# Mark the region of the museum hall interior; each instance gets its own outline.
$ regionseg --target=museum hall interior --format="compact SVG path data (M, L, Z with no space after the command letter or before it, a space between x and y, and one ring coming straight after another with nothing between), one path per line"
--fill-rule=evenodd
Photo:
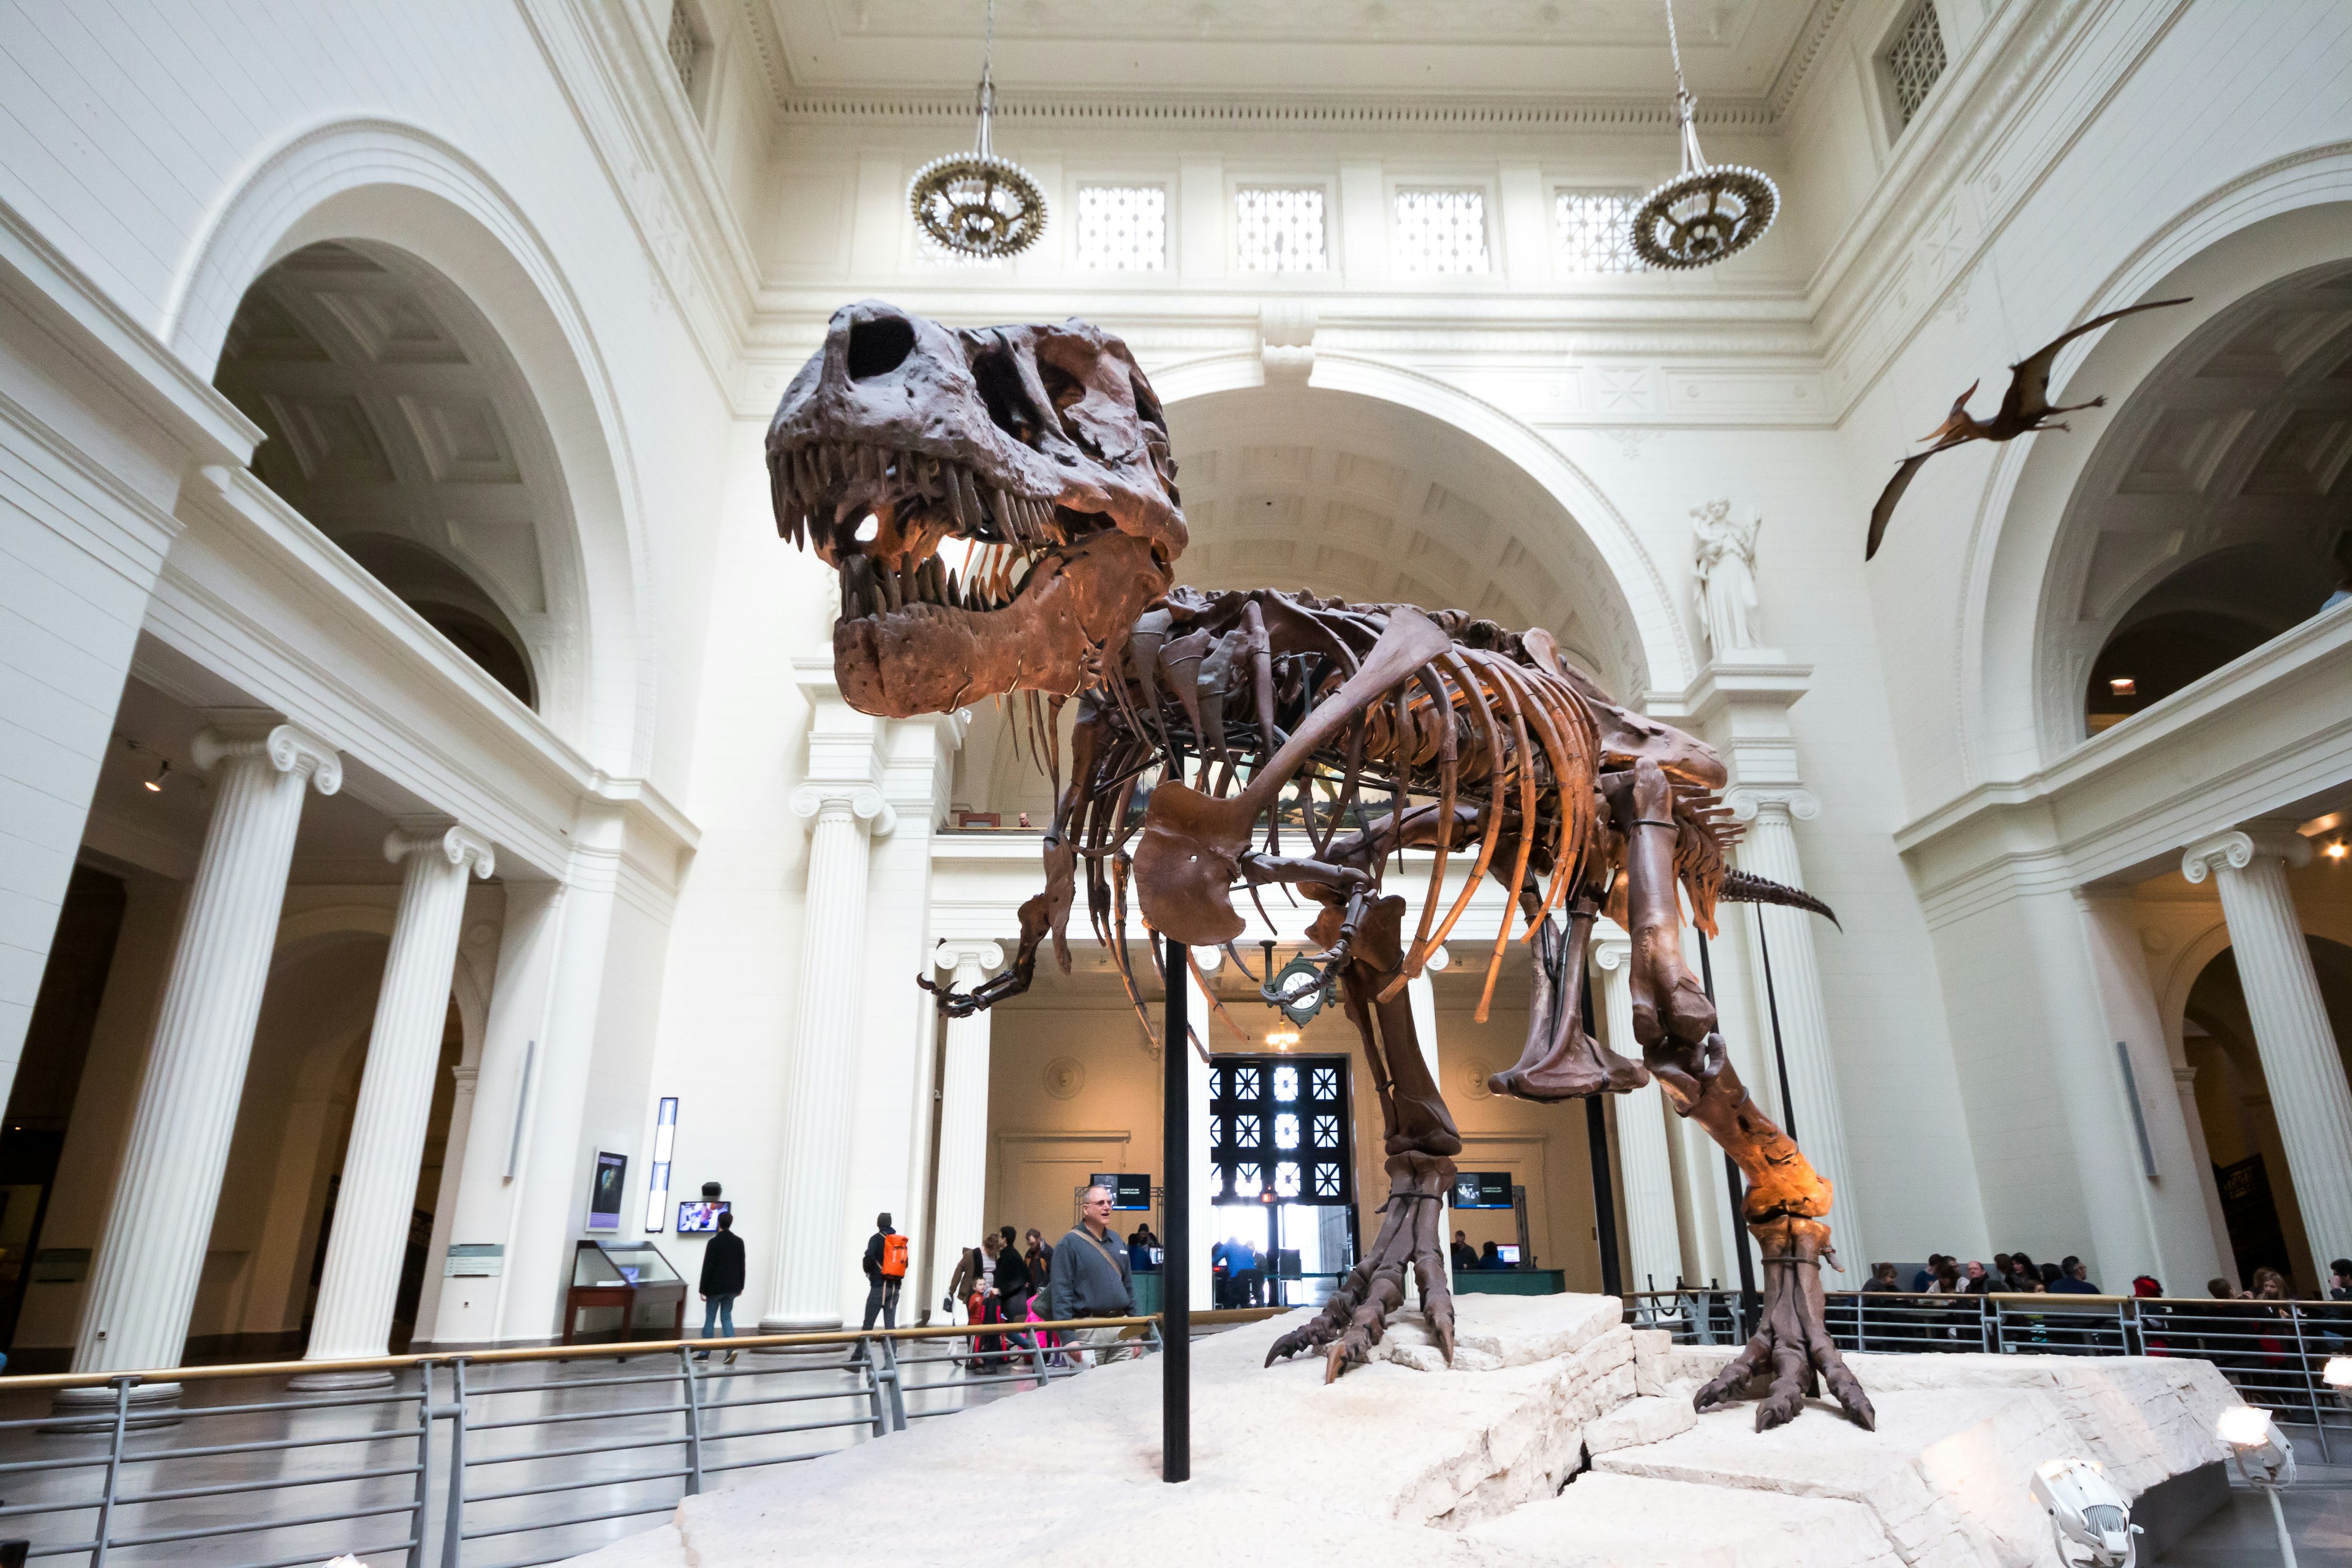
M79 0L0 8L0 1564L465 1568L1297 1562L1479 1568L2189 1568L2352 1560L2352 6L2318 0Z

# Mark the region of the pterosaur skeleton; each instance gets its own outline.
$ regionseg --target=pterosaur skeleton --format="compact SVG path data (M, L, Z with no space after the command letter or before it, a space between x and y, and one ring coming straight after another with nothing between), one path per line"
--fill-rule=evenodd
M1701 742L1615 704L1539 630L1516 631L1459 613L1266 590L1205 593L1172 584L1171 564L1187 542L1164 416L1120 341L1081 321L957 331L873 300L845 308L782 398L766 443L778 528L839 572L836 679L851 705L881 717L939 713L986 696L1011 696L1058 797L1044 842L1045 887L1021 908L1018 952L1002 973L939 1005L960 1016L1025 990L1047 940L1067 971L1066 922L1083 880L1088 921L1139 1001L1128 912L1176 945L1229 945L1247 928L1231 893L1281 883L1320 908L1312 928L1326 977L1359 1032L1383 1115L1390 1192L1378 1239L1319 1314L1276 1340L1268 1359L1319 1350L1330 1378L1365 1359L1415 1278L1425 1315L1449 1357L1454 1328L1437 1215L1463 1142L1419 1049L1404 988L1451 933L1486 877L1505 889L1507 916L1486 958L1482 1021L1512 932L1533 949L1529 1032L1520 1062L1490 1080L1493 1090L1542 1102L1636 1089L1652 1079L1729 1152L1748 1179L1743 1215L1763 1249L1765 1311L1746 1349L1696 1396L1703 1410L1769 1377L1759 1429L1790 1420L1822 1384L1865 1427L1874 1413L1825 1330L1819 1262L1830 1253L1831 1186L1748 1095L1716 1029L1716 1009L1684 960L1682 899L1705 932L1725 898L1829 910L1804 893L1729 868L1722 761ZM1630 931L1636 1062L1594 1041L1581 1027L1586 943L1603 911ZM1387 872L1406 847L1430 851L1429 876L1414 900L1385 891ZM1471 873L1449 900L1445 875L1466 860ZM969 552L954 572L940 553L950 539ZM1066 756L1056 718L1076 702Z
M2004 443L2024 434L2048 429L2067 430L2066 424L2052 422L2060 415L2105 405L2106 398L2101 395L2080 404L2055 407L2049 401L2049 384L2057 354L2068 342L2123 317L2145 310L2189 303L2188 297L2140 303L2103 314L2066 331L2012 366L2011 384L1991 420L1979 421L1966 411L1979 384L1974 384L1956 399L1944 423L1923 438L1933 445L1902 460L1874 505L1865 545L1865 561L1875 556L1895 508L1916 475L1930 458L1952 447L1977 440Z

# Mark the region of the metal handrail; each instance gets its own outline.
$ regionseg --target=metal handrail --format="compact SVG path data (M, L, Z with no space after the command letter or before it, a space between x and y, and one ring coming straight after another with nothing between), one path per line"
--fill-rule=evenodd
M0 1507L0 1535L35 1529L31 1557L81 1557L95 1568L126 1547L181 1543L204 1552L190 1563L226 1563L219 1549L294 1544L281 1531L381 1520L402 1536L364 1549L413 1568L478 1568L469 1542L544 1541L540 1555L487 1566L521 1568L589 1549L563 1531L667 1512L719 1475L810 1459L841 1443L887 1438L919 1419L958 1413L972 1389L1049 1384L1077 1373L1055 1336L1115 1328L1133 1354L1160 1348L1160 1317L1132 1316L437 1352L333 1362L282 1362L0 1378L0 1391L37 1396L62 1389L104 1387L110 1400L39 1417L0 1420L0 1435L20 1456L37 1433L85 1435L105 1446L0 1462L16 1497ZM325 1397L152 1405L133 1403L137 1389L336 1371L391 1372L392 1386ZM389 1442L394 1451L308 1475L268 1461L291 1450ZM226 1421L184 1445L134 1441L152 1425ZM609 1356L636 1364L614 1375L560 1376L557 1367ZM1206 1330L1276 1315L1276 1309L1239 1309L1194 1314ZM698 1352L817 1351L722 1367ZM614 1390L623 1408L581 1412L567 1398L586 1390ZM963 1346L910 1358L923 1369L911 1383L896 1352L944 1342ZM299 1436L242 1424L275 1417L322 1426ZM566 1459L535 1485L500 1467ZM547 1363L550 1374L508 1382L486 1372ZM300 1495L299 1510L270 1518L261 1500ZM317 1560L315 1552L237 1567L280 1568ZM541 1499L560 1511L519 1518L508 1510ZM780 1407L829 1419L773 1421L761 1413ZM173 1466L225 1460L233 1468L176 1473ZM255 1508L222 1510L221 1500L248 1495ZM824 1378L815 1393L777 1380ZM910 1399L955 1403L909 1411ZM612 1474L583 1473L608 1462Z

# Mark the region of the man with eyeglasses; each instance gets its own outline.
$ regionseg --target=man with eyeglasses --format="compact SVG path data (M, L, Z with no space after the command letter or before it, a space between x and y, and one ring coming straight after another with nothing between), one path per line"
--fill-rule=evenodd
M1128 1316L1132 1314L1131 1279L1127 1251L1111 1239L1108 1227L1115 1196L1108 1187L1093 1184L1083 1195L1081 1220L1055 1247L1049 1288L1050 1317L1057 1321ZM1081 1367L1122 1359L1136 1352L1136 1347L1121 1342L1122 1330L1113 1325L1069 1331L1067 1349L1073 1360Z

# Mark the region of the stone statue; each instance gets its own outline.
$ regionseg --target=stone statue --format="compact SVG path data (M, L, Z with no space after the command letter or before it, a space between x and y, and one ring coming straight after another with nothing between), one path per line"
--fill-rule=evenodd
M1696 605L1707 643L1716 657L1762 646L1753 568L1757 536L1761 525L1760 513L1752 509L1744 526L1732 518L1729 500L1717 500L1692 510L1696 538L1695 566Z

